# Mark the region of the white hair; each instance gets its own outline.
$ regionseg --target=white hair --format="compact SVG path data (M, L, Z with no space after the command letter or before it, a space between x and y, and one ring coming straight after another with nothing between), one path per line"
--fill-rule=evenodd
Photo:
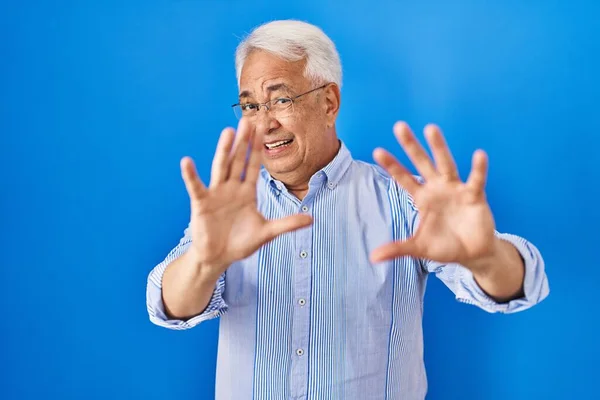
M294 20L281 20L266 23L254 29L238 46L235 53L235 64L238 87L240 83L242 68L247 57L253 50L263 50L290 62L306 59L304 76L309 79L315 84L336 83L341 89L342 83L342 71L340 57L332 40L318 27L305 22Z

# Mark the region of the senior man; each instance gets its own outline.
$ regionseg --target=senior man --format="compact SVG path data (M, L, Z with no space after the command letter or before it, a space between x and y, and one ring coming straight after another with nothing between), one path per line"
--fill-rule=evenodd
M439 129L433 125L425 127L425 136L433 156L432 161L404 122L392 127L399 142L420 175L414 177L385 150L376 148L374 157L379 166L354 160L336 132L336 120L340 106L341 64L334 44L318 27L299 21L275 21L260 26L239 44L235 55L240 100L232 107L241 118L237 132L228 127L221 134L213 161L209 187L203 185L189 156L181 160L182 176L191 201L191 221L178 245L150 273L147 286L147 304L151 322L170 329L189 329L208 319L220 317L216 391L216 399L423 399L428 389L423 357L423 300L428 274L434 272L460 300L491 312L513 313L529 308L548 296L549 289L542 256L534 245L517 236L498 232L484 191L488 161L483 151L474 152L470 174L465 182L460 181L455 163Z

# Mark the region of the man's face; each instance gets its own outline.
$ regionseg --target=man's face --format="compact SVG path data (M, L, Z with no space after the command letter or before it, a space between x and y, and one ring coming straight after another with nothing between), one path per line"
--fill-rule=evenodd
M321 162L323 155L332 152L322 147L331 146L327 139L328 124L332 127L330 111L328 113L327 96L321 89L295 99L291 110L274 115L262 107L256 115L250 119L258 133L264 136L263 155L263 165L275 179L288 179L297 180L301 178L308 179L309 177L299 177L294 175L305 174ZM285 61L264 51L255 50L247 57L241 72L240 85L240 103L262 103L282 97L292 97L316 88L308 79L304 77L305 61L293 62Z

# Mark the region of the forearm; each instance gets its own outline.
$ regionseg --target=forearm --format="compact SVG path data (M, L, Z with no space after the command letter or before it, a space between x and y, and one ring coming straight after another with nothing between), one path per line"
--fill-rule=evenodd
M499 303L504 303L517 298L524 297L523 287L525 272L525 266L520 254L516 248L510 243L497 237L494 243L494 251L487 257L465 266L473 272L473 277L482 290Z
M169 318L174 319L186 320L202 313L208 305L213 294L219 276L206 271L214 271L214 269L207 268L198 262L191 251L188 251L180 257L172 262L165 271L162 282L162 294L165 312Z

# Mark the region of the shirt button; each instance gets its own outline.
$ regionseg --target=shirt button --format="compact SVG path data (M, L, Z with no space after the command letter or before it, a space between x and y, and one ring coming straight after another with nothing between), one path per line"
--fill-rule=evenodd
M304 299L300 299L299 298L298 303L300 306L304 306L306 304L306 300Z
M303 251L300 253L300 257L302 258L306 258L308 255L309 254L305 251Z
M336 186L335 185L333 182L329 182L328 185L329 188L332 189Z
M302 349L298 349L297 348L296 353L298 356L302 356L304 354L304 350Z
M303 206L301 207L303 208L301 208L303 212L307 212L308 211L308 207L305 205Z

